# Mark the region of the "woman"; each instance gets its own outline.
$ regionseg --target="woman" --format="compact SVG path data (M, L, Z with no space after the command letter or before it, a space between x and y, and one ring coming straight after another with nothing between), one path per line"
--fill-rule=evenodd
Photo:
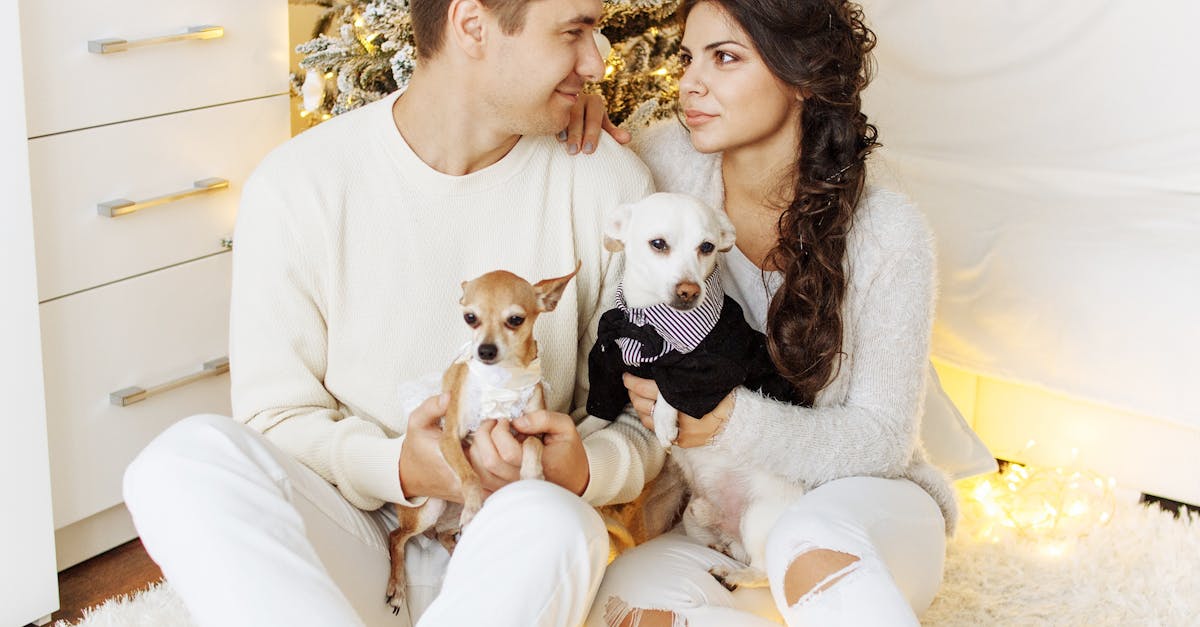
M806 493L778 520L769 537L767 569L776 615L788 624L914 625L940 586L947 533L953 528L957 508L947 479L926 462L917 440L931 329L935 278L932 239L921 214L901 195L866 187L866 157L876 145L876 131L860 110L874 39L857 5L837 0L686 0L680 10L685 22L679 95L684 124L661 123L637 134L632 145L654 173L659 190L690 193L724 209L737 228L737 246L722 259L723 282L756 326L765 331L775 364L803 399L803 406L785 404L741 388L730 394L709 416L680 418L679 446L712 445L804 486ZM707 572L716 566L737 567L730 558L674 531L627 552L610 565L588 625L766 625L771 603L762 590L729 592ZM632 404L647 429L657 389L652 380L626 379ZM620 482L622 477L594 476L592 483ZM579 141L580 119L564 140Z

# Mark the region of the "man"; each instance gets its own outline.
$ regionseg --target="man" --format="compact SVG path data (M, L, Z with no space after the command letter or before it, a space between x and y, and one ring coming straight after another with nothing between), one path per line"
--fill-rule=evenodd
M460 282L500 267L532 280L567 274L579 259L583 266L554 313L539 319L540 355L545 366L548 410L523 416L510 426L523 433L545 437L545 482L517 481L521 450L507 423L485 422L467 453L490 495L450 559L441 547L420 537L408 551L408 614L423 625L576 625L583 621L602 574L609 544L598 515L577 496L589 488L589 461L568 409L586 401L586 376L577 363L593 342L597 317L608 305L619 267L602 249L600 219L604 209L651 193L649 174L637 159L605 136L593 154L573 158L550 135L565 127L585 81L600 79L605 69L593 39L600 0L411 0L411 16L421 61L406 91L336 118L295 138L268 156L245 185L236 233L230 345L233 417L199 416L179 422L146 448L126 472L125 496L144 543L200 625L409 625L409 616L393 617L383 595L388 575L387 532L397 524L390 503L412 506L432 497L460 500L458 484L436 448L446 399L433 397L405 416L398 384L446 369L468 335L457 304Z

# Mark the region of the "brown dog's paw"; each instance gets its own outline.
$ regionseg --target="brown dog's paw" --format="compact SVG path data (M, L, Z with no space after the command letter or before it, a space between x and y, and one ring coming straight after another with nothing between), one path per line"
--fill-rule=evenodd
M391 606L393 615L398 615L405 606L405 585L402 579L393 574L389 579L386 591L386 597L385 601L387 605Z

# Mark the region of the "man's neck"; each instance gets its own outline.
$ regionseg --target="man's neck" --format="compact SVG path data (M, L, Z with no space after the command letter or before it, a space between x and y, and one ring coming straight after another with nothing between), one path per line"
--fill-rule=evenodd
M454 76L451 68L427 69L423 72L419 70L415 71L405 92L395 102L392 109L393 120L398 130L416 155L431 168L448 175L460 176L481 170L499 161L517 144L521 136L502 131L495 127L494 113L489 113L485 106L461 87L462 83L437 80L442 76Z

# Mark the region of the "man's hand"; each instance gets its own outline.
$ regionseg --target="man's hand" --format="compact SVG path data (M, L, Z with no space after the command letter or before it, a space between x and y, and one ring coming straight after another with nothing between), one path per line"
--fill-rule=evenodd
M489 419L482 422L473 435L472 443L467 450L467 458L479 476L486 496L502 487L519 479L523 452L521 442L512 434L510 421Z
M463 499L461 485L457 477L444 459L440 451L441 428L439 422L446 413L449 395L444 393L426 400L410 414L400 457L399 478L404 495L409 499L425 496L461 503Z
M581 151L585 154L592 154L598 146L600 131L608 132L619 144L626 144L633 138L629 132L614 125L608 117L604 98L598 94L581 94L572 108L568 127L558 134L559 141L564 142L569 153L573 155Z
M734 392L730 392L711 412L698 419L680 412L678 416L678 434L674 443L683 448L691 448L705 445L711 442L722 429L732 413L734 402ZM654 431L653 416L653 407L659 395L658 385L652 380L644 379L625 373L622 379L629 393L631 404L645 427L650 430Z
M571 417L565 414L544 410L538 410L524 415L513 421L514 428L521 434L527 437L541 436L545 445L542 457L543 472L546 480L561 486L578 495L582 495L586 488L590 479L590 472L585 451L579 434Z

